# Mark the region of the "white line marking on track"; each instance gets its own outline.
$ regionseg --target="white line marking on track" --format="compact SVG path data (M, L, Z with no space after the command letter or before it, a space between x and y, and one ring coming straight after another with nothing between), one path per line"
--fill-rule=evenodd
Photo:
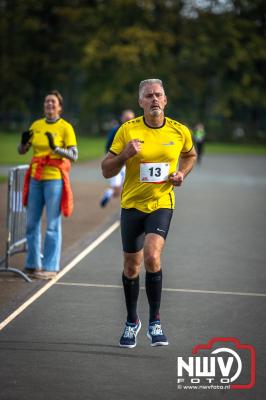
M102 284L78 283L61 282L57 282L56 285L69 286L86 287L104 288L112 288L121 289L124 287L121 285L116 285L106 284ZM142 286L141 289L143 289Z
M31 297L19 307L4 320L0 324L0 331L19 315L31 304L36 300L43 294L51 287L57 283L57 281L73 268L84 258L90 253L99 245L119 227L120 223L119 221L116 221L104 232L93 242L86 248L77 256L61 271L58 274Z
M209 294L228 295L247 296L262 297L266 297L266 293L241 292L223 291L200 290L192 289L188 289L168 288L163 288L162 291L173 292L195 293L204 294ZM85 287L106 288L112 288L121 289L124 287L121 285L99 284L87 283L85 283L57 282L56 285L69 286ZM141 290L145 290L145 287L140 287Z

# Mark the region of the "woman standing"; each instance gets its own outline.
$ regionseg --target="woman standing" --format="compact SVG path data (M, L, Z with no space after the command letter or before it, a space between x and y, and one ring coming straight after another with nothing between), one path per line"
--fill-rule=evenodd
M73 207L73 199L69 179L70 161L76 161L78 157L76 138L73 127L61 117L63 106L63 99L60 93L54 89L46 95L44 101L44 113L45 117L34 122L28 131L22 133L21 142L17 149L20 154L25 154L32 146L33 152L33 157L24 182L23 203L27 208L27 224L26 233L28 248L25 266L25 271L40 279L50 279L55 277L60 268L61 245L62 241L61 224L61 211L66 217L71 214ZM43 250L43 258L41 258L41 222L44 205L46 209L46 229Z

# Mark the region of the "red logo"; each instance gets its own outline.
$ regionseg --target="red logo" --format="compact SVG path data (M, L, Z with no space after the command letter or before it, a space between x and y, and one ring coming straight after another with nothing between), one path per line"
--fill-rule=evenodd
M255 348L249 344L241 344L238 339L231 337L225 338L217 337L212 339L206 344L200 344L193 347L192 351L193 357L188 357L185 361L183 357L177 357L177 381L179 389L250 389L255 385L256 377L256 355Z

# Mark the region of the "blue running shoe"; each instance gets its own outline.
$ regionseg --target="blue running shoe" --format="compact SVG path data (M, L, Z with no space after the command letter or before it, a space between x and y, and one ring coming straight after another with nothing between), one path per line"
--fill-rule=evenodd
M136 337L137 339L137 335L141 327L141 322L139 319L137 323L132 323L126 322L125 327L123 334L120 339L119 346L122 347L128 348L132 348L136 346L137 342Z
M165 346L169 344L167 339L163 332L161 325L161 323L158 319L158 321L154 321L151 323L149 325L147 333L147 337L151 340L151 346Z
M103 209L111 199L111 196L105 194L102 198L100 202L100 205Z

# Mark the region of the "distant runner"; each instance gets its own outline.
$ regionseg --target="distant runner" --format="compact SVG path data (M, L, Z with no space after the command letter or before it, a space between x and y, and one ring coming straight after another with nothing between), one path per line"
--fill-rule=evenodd
M114 197L120 196L122 188L124 182L125 172L125 165L118 174L108 179L109 183L109 188L105 192L100 202L101 207L105 207L110 200ZM136 116L132 110L124 110L121 115L120 119L121 123L116 125L109 131L107 139L106 148L106 153L108 152L113 142L116 133L121 125L122 124L127 121L134 118Z

